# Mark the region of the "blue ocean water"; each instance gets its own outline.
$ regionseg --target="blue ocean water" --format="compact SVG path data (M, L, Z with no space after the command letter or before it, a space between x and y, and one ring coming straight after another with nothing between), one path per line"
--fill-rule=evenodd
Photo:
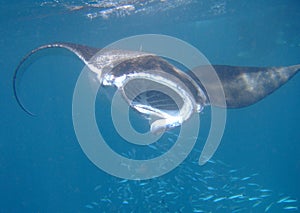
M209 112L204 111L199 138L194 150L180 166L168 174L148 181L128 181L113 177L100 170L90 162L81 149L77 141L72 122L72 97L75 84L83 64L72 55L58 51L52 51L33 61L30 67L23 75L19 89L23 102L39 116L32 118L20 109L13 95L12 81L14 69L25 54L39 45L58 41L72 42L97 47L101 47L128 36L151 33L169 35L179 38L195 46L214 64L253 66L285 66L299 63L300 47L300 6L297 0L237 1L230 0L202 1L154 1L142 4L137 1L127 1L126 5L135 5L136 14L123 8L108 13L107 9L116 8L115 4L125 4L117 0L113 6L94 7L98 2L68 1L8 1L0 5L0 55L0 87L0 125L0 212L197 212L278 212L299 211L300 185L300 152L298 124L300 120L299 106L300 76L296 75L286 84L265 99L247 108L228 110L226 128L221 144L211 162L201 167L196 164L206 136L203 132L209 128ZM99 1L98 3L110 3L112 1ZM117 144L118 137L112 138Z

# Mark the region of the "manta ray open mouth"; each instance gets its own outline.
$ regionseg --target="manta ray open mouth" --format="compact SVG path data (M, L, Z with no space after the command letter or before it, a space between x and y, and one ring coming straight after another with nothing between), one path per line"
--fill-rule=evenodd
M136 110L141 113L151 116L151 132L155 133L181 125L185 121L191 116L191 114L197 111L199 112L207 102L207 98L205 94L195 81L186 74L159 57L151 55L147 55L143 56L139 56L131 60L128 60L121 62L110 71L104 74L104 85L109 86L113 85L118 88L129 105Z

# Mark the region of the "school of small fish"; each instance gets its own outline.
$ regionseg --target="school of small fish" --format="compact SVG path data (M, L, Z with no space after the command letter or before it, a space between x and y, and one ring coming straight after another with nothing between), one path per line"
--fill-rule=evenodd
M200 150L196 149L180 166L168 174L157 178L142 181L121 179L112 176L103 181L100 185L95 186L94 191L96 195L95 200L86 204L84 208L92 211L103 212L191 212L199 213L210 212L298 212L299 203L297 199L286 194L277 192L271 189L266 188L257 182L258 173L254 173L247 175L245 169L235 169L220 160L211 160L204 166L199 166L197 160L191 160L193 155L199 156ZM169 141L173 141L172 137Z

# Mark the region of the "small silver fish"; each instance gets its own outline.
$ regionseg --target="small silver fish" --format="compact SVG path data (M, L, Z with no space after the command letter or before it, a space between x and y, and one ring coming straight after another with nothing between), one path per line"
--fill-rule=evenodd
M272 190L268 189L260 189L261 192L272 192Z
M138 185L142 186L147 185L149 183L147 182L143 182Z
M204 210L194 208L193 211L195 213L202 213L206 211L202 211Z
M287 206L282 209L286 210L298 210L298 207L296 206Z
M266 212L271 208L274 203L273 201L272 203L271 203L265 208L265 212Z
M93 209L94 207L93 206L88 204L89 205L85 205L85 207L89 209Z
M257 186L258 188L259 184L253 183L252 183L248 183L249 186Z
M277 201L277 203L281 203L286 200L290 198L288 195L287 197L281 198L281 199Z
M214 198L213 202L218 202L223 200L227 198L225 197L220 197L215 199Z
M249 177L245 177L240 180L244 181L250 179L252 177L247 176Z
M94 189L94 191L95 191L99 190L102 186L101 185L97 185Z
M262 201L259 201L255 203L255 205L254 203L252 207L254 207L252 208L256 207L262 203Z
M171 195L176 193L171 191L170 192L166 192L166 195Z
M260 200L263 198L257 197L252 197L248 198L249 201L253 201Z
M287 203L293 203L298 201L296 200L292 199L289 199L285 200L282 202Z
M231 197L227 198L231 200L232 199L239 198L243 197L243 194L236 194L238 195L229 196Z
M204 200L205 201L210 199L214 197L214 195L209 195L209 196L202 198L200 198L200 200Z

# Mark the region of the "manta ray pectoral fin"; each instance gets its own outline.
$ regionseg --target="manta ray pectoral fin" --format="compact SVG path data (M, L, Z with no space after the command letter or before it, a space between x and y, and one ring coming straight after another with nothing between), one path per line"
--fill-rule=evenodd
M20 107L28 114L32 116L34 116L34 114L28 110L26 108L21 101L18 95L17 90L17 82L19 74L19 72L27 59L28 59L33 55L41 50L52 48L61 48L66 49L77 55L79 59L85 63L87 65L88 62L100 49L88 47L87 46L70 43L52 43L54 44L49 44L41 46L33 50L26 55L19 63L14 73L13 80L13 89L16 100Z
M226 107L221 101L219 102L217 97L214 97L214 103L211 103L212 105L217 106L231 108L239 108L248 106L253 104L259 101L267 96L273 92L285 83L297 73L300 69L300 65L289 66L285 67L243 67L235 66L217 65L213 65L214 68L221 82L225 95L226 103ZM204 88L208 91L213 91L221 85L217 83L211 82L205 85L211 88ZM199 76L207 79L209 78L204 76ZM208 94L211 96L212 94Z

